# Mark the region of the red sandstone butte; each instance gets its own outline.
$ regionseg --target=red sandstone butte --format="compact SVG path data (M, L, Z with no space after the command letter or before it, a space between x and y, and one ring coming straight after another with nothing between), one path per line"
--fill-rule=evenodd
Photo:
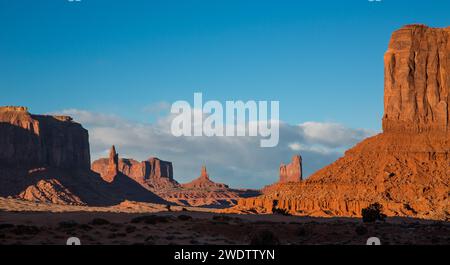
M399 132L448 131L450 122L450 107L449 103L450 87L450 60L449 56L450 46L449 36L450 32L450 27L444 28L432 28L422 25L409 25L393 33L388 49L384 56L385 68L385 82L383 128L383 132Z
M292 183L278 184L270 189L265 190L265 194L261 197L240 200L233 210L252 212L272 212L273 207L284 209L295 215L328 216L360 216L362 208L379 201L384 207L385 213L390 216L406 216L430 219L449 220L450 149L449 107L450 93L450 28L432 28L422 25L408 25L393 33L385 58L385 77L383 133L367 139L345 152L344 156L328 166L318 171L301 183Z
M210 180L209 175L205 166L202 166L201 172L200 176L196 179L188 183L184 184L182 184L182 187L190 189L195 189L195 188L208 190L215 189L226 189L230 188L226 185L221 183L217 183Z
M292 162L286 165L285 164L281 164L280 169L279 183L295 182L299 182L302 181L302 158L300 155L296 155L292 157Z
M73 122L71 117L65 116L33 115L29 113L27 107L16 107L9 106L0 108L0 166L13 168L17 167L26 168L40 167L44 166L71 169L89 169L90 165L90 154L88 138L88 131L83 128L80 124Z
M127 176L141 185L150 190L169 188L175 187L180 185L173 179L173 167L171 162L165 161L152 157L144 161L139 162L133 159L119 158L114 145L112 146L110 152L109 158L102 158L93 162L91 167L93 171L99 173L105 181L109 181L115 177L118 173L122 173L123 175Z

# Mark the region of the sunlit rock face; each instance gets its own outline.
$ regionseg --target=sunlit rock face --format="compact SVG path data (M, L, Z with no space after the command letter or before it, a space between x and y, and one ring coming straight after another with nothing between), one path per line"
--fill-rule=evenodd
M363 208L375 202L381 203L384 207L384 212L390 216L407 216L431 219L449 220L448 187L450 180L450 134L449 130L450 68L450 45L449 38L450 28L432 28L422 25L408 25L393 33L388 50L385 55L385 95L383 125L383 133L366 139L347 151L344 156L328 166L316 172L306 180L298 183L275 184L264 190L264 196L240 200L233 211L262 212L271 212L276 208L284 209L293 214L319 216L360 216Z
M385 91L384 95L385 103L384 107L383 128L384 132L396 131L398 132L449 131L450 107L449 103L450 93L450 27L444 28L432 28L422 25L409 25L393 33L389 46L384 58L385 66Z

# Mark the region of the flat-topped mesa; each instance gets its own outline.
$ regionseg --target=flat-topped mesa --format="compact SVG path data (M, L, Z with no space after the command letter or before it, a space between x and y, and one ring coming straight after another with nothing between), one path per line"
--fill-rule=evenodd
M302 158L300 155L296 155L292 157L292 162L286 165L285 164L281 164L280 168L279 183L298 182L302 181Z
M385 70L384 108L383 127L383 132L424 132L429 131L448 132L450 127L450 28L431 28L424 25L407 25L393 33L387 51L384 56Z
M23 106L0 106L0 112L10 112L8 111L15 112L28 112L28 108Z
M7 106L5 107L0 107L0 151L0 166L11 168L31 169L36 168L45 168L49 167L53 168L89 170L90 166L90 156L88 136L88 131L83 128L80 124L73 122L71 118L61 118L64 116L37 115L29 114L27 107Z
M145 163L148 173L146 179L151 179L155 180L160 179L166 179L172 181L174 181L173 172L173 167L172 162L162 160L158 158L154 157L150 157L145 161L142 162Z

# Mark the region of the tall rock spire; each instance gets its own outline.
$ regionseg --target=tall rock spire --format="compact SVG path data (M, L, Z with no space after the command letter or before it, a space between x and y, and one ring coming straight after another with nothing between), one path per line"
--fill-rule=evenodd
M104 179L109 182L112 182L117 174L119 173L118 164L119 166L118 155L114 145L113 145L110 150L108 164L107 174L106 174Z
M201 173L199 177L188 183L184 184L182 184L183 187L188 188L199 188L208 190L209 189L223 189L228 188L228 186L222 183L217 183L210 180L209 175L207 171L206 166L203 165L201 169Z
M208 179L209 181L209 176L207 172L206 166L203 165L201 171L201 173L200 178L203 179Z

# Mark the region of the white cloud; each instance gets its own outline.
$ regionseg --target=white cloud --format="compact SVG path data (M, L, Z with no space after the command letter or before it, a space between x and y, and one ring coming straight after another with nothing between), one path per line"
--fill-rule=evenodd
M291 150L295 151L299 151L303 149L303 145L297 142L293 142L295 143L291 143L288 145Z
M309 143L320 144L332 148L343 147L354 144L363 138L374 134L375 132L370 130L362 129L353 129L346 127L341 124L333 123L310 122L306 122L299 125L301 131L305 138L305 141Z
M69 109L58 112L71 116L89 130L92 160L105 156L105 152L111 145L115 144L120 156L142 160L146 159L151 156L156 156L164 160L172 161L174 165L174 176L180 182L187 182L198 176L202 165L206 165L211 176L216 181L223 182L235 187L259 188L277 181L279 164L289 162L294 154L300 153L303 157L304 173L308 175L337 159L341 155L342 151L374 133L363 129L351 129L339 124L331 123L309 122L298 125L292 125L280 122L280 141L277 147L271 148L260 148L260 137L174 137L170 132L170 124L173 116L169 115L162 117L152 124L140 123L126 120L118 116L73 109Z

